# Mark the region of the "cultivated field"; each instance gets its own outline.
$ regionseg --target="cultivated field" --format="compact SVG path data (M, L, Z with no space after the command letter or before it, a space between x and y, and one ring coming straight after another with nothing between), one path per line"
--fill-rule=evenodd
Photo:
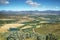
M7 19L8 18L0 19L0 40L9 40L10 39L10 40L13 40L16 39L16 40L60 40L60 16L59 15L24 15L24 16L17 16L18 17L14 16L13 18L12 16L9 16L10 19ZM10 39L11 37L14 37L14 38ZM6 38L10 37L9 39ZM12 35L12 36L9 36L9 35ZM49 37L47 38L47 36ZM49 38L50 36L51 38ZM16 17L16 18L15 17ZM15 35L16 34L16 35ZM19 39L20 38L20 39Z

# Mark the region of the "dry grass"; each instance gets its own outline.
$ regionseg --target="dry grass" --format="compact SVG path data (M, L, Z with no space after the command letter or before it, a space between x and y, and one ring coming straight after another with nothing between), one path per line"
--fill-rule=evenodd
M24 25L25 24L21 24L15 23L17 24L6 24L2 26L1 25L0 32L5 32L10 28L16 28Z

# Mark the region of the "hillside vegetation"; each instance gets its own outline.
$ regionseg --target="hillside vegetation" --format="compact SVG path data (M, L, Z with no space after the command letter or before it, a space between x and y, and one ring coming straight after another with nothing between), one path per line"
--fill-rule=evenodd
M45 38L46 36L51 37L51 39L49 39L50 40L52 39L53 40L54 39L54 40L60 40L60 16L59 15L23 15L23 16L20 16L18 15L18 16L9 16L8 18L3 18L4 19L0 18L0 24L1 26L0 26L0 30L1 32L0 32L0 40L7 40L8 37L15 37L13 39L17 39L18 40L20 38L20 40L23 40L24 39L24 40L38 40L39 39L40 40L40 39L43 40L43 39L46 40ZM24 24L22 26L20 24ZM2 27L4 30L1 29ZM5 29L6 29L6 32L5 32ZM4 31L3 33L2 31ZM9 18L9 19L8 19ZM11 19L12 19L12 20ZM7 29L8 28L8 29ZM16 34L16 35L15 34ZM54 36L53 36L54 35ZM25 38L25 39L24 38ZM55 39L56 38L56 39ZM11 39L10 40L11 40Z

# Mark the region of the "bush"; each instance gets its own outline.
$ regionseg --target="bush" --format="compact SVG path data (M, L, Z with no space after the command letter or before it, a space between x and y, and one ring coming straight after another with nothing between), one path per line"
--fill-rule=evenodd
M47 36L46 34L46 40L57 40L56 36L52 34L48 34Z

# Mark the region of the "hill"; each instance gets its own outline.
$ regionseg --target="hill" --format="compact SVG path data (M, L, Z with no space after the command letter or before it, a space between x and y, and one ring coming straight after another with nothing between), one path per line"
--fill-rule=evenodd
M38 15L60 15L60 11L48 10L44 11L0 11L0 14L12 15L20 15L18 14L27 15L35 15L33 14Z

